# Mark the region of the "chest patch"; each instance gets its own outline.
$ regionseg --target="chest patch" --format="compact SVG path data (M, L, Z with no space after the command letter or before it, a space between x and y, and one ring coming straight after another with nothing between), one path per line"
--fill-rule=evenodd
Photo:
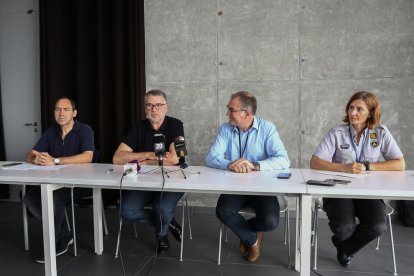
M378 147L379 145L379 144L378 140L374 140L370 142L371 147L374 148Z
M343 144L339 146L341 147L339 148L344 149L348 149L350 145L348 144Z

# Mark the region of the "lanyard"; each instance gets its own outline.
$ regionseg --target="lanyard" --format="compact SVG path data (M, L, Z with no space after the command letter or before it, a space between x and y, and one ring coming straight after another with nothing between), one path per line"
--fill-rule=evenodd
M239 143L239 157L242 158L246 149L249 136L249 132L250 133L248 130L247 136L243 150L242 152L241 141L241 137L240 130L238 127Z
M358 154L357 147L354 140L352 136L351 129L351 125L349 125L349 134L352 145L355 152L356 158L356 162L360 163L361 159L361 158L363 155L365 147L365 144L368 136L368 132L365 136L367 137L364 137L361 149L361 153L358 157Z

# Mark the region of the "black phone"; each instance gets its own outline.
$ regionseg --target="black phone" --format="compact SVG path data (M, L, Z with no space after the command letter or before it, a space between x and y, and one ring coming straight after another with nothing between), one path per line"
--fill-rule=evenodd
M289 179L291 177L291 173L285 172L281 172L283 173L279 173L277 176L277 178L282 179Z
M309 180L305 182L307 183L305 184L312 185L329 186L334 186L335 184L336 183L332 180Z
M19 165L23 163L17 162L13 162L15 163L9 163L1 165L4 167L9 167Z
M338 179L327 179L324 181L332 181L336 184L343 184L347 185L347 184L351 183L351 181Z

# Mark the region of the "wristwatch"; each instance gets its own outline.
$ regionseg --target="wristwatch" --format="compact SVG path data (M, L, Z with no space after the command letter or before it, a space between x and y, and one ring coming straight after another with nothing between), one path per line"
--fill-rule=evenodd
M365 167L366 171L369 171L370 169L370 163L368 162L364 162Z
M60 163L60 159L59 158L55 158L54 160L54 164L57 165L61 164Z
M256 171L260 171L260 163L258 162L252 162L253 166L254 164L254 169L252 170Z

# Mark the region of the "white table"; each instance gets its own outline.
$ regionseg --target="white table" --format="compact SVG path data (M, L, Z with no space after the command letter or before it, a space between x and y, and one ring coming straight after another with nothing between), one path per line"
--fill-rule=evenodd
M300 202L302 195L307 193L307 188L304 182L300 169L289 169L292 173L291 179L276 179L277 171L268 171L254 172L250 174L238 174L223 170L214 169L200 166L191 166L189 170L200 172L200 174L186 173L188 179L185 179L180 171L169 173L169 178L165 177L164 191L172 191L204 193L220 193L243 194L266 195L286 194L298 196ZM103 250L103 242L101 202L100 188L113 189L119 189L121 176L123 172L123 166L117 166L109 164L87 164L85 165L74 165L78 168L69 173L63 173L49 176L44 179L45 183L49 183L45 188L45 192L44 196L46 208L52 206L50 190L54 189L55 185L69 187L84 187L93 188L95 254L101 254ZM124 177L122 185L122 190L150 190L159 191L162 187L162 178L160 170L147 174L139 174L135 176L128 176ZM298 271L302 267L301 275L309 275L310 261L300 257L299 254L301 250L296 242L296 267ZM44 227L49 229L49 235L54 228L51 220L44 220ZM114 172L108 174L106 171L114 167ZM178 167L167 167L165 169L176 170ZM310 212L302 214L309 217L310 222ZM310 235L301 235L305 237L309 236L309 244L310 242ZM300 221L303 223L304 219Z

